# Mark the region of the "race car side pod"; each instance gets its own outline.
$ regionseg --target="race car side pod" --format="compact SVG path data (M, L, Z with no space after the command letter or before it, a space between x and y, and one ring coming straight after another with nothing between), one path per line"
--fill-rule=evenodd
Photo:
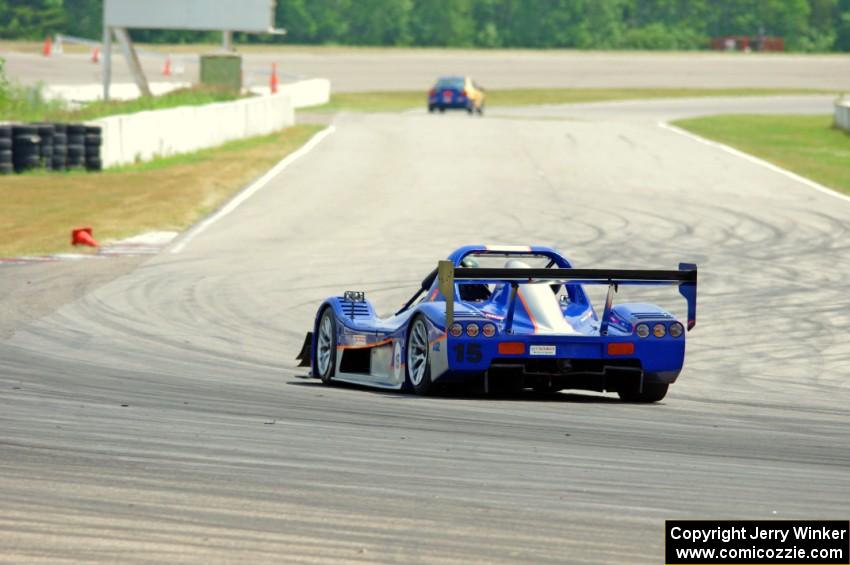
M606 300L606 311L603 318L610 314L610 304L613 300L613 293L617 285L655 285L676 284L688 305L688 331L695 327L696 307L697 265L689 263L680 263L679 270L580 269L572 268L522 268L518 269L504 268L455 268L451 261L441 260L438 264L438 276L439 288L446 301L446 324L448 328L453 322L453 309L455 297L455 283L462 284L472 282L488 284L550 284L555 283L594 284L609 284L609 296ZM512 306L509 304L509 317ZM607 324L607 318L602 322Z

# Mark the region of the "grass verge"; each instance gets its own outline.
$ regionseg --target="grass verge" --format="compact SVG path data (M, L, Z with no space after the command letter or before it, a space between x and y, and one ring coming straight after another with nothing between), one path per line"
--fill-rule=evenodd
M136 99L123 101L96 101L75 110L67 110L61 101L45 99L43 94L39 88L32 87L12 86L8 97L0 106L0 120L31 122L45 121L50 122L70 122L91 120L112 115L132 113L150 110L158 110L182 106L190 106L229 101L239 98L239 94L220 89L207 87L196 87L176 90L156 97L141 97Z
M235 192L265 172L283 157L301 146L322 127L313 125L297 125L275 134L236 141L215 148L98 173L73 172L60 174L40 172L2 177L3 204L0 208L0 225L4 226L4 236L0 244L0 257L69 252L70 229L85 225L93 227L95 236L100 242L126 237L150 230L183 230L217 208Z
M833 117L828 115L721 115L675 121L675 125L706 138L726 144L770 162L846 194L850 194L850 133L833 127Z
M512 89L488 90L486 103L488 107L525 106L547 104L563 104L648 99L737 96L766 96L804 94L824 94L830 92L807 89L772 89L750 88L720 89L670 88L607 88L603 89L581 88L561 88L557 89ZM379 92L333 93L330 103L314 109L322 111L337 111L342 110L372 112L391 112L426 107L426 93L422 91L383 91Z

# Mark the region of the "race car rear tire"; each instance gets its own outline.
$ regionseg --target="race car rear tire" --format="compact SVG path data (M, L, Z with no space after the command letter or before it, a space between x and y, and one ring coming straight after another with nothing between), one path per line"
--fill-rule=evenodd
M428 106L428 111L429 113L433 113L435 110L435 106L431 105Z
M626 402L643 403L650 403L657 402L663 399L666 395L669 387L669 383L644 383L642 391L637 388L638 387L617 391L620 398Z
M406 345L405 388L413 391L419 395L429 395L433 390L433 384L431 378L430 349L427 324L423 316L419 315L414 318L409 328Z
M324 384L331 385L335 374L336 358L336 326L335 317L332 309L328 306L323 312L317 328L316 355L316 372Z

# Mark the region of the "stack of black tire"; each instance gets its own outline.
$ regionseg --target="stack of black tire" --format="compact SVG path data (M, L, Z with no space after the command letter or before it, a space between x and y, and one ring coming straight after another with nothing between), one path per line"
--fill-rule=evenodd
M97 126L85 126L85 165L87 170L92 171L98 171L102 170L101 150L102 139L101 132L101 127Z
M0 125L0 175L9 174L13 172L12 149L12 130L11 126L5 125Z
M69 169L85 167L85 142L86 126L82 124L67 124L67 152L66 167Z
M87 126L83 124L38 123L28 124L0 125L0 174L7 174L13 171L20 173L41 167L54 171L85 168L90 171L102 171L102 163L100 152L102 143L101 128L97 126Z
M67 124L56 123L54 126L52 153L51 159L48 165L49 169L55 171L63 171L66 169L68 140L67 135Z
M12 125L12 159L15 172L21 173L41 166L41 139L38 134L38 125Z
M37 130L37 134L39 138L38 147L40 159L39 166L44 167L49 167L52 161L53 150L54 128L53 124L44 123L39 124L34 124Z

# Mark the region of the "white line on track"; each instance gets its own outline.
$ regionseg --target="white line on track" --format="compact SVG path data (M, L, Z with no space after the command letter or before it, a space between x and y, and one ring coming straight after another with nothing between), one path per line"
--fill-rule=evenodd
M848 202L850 202L850 196L845 195L802 176L796 174L783 168L727 145L707 139L667 123L658 121L657 125L663 129L670 131L689 138L698 142L718 149L766 168L770 170L821 192Z
M189 243L213 224L233 211L254 194L260 190L285 169L294 162L308 153L322 142L328 136L335 131L335 126L331 125L317 133L300 148L284 158L260 178L240 192L224 206L192 228L170 249L170 253L177 254L184 250Z

